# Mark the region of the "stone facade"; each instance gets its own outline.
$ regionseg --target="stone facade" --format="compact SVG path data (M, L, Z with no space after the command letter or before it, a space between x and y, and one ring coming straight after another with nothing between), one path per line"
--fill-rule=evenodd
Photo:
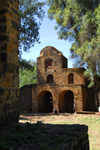
M62 53L55 48L50 46L48 46L41 50L40 55L37 59L37 85L32 85L32 100L31 98L32 104L32 111L35 112L45 112L45 113L49 112L53 112L56 107L57 111L62 113L65 112L72 113L74 112L87 110L91 111L95 111L97 108L96 109L94 94L92 89L88 89L86 85L86 78L84 77L84 73L85 69L83 68L67 68L68 64L68 60L64 57ZM23 91L23 96L25 93L23 90L24 86L20 89ZM21 98L21 106L23 100ZM91 93L92 91L92 95L91 97Z
M24 85L26 86L22 86L24 87L20 89L20 96L21 102L20 100L19 110L25 111L32 112L32 85Z
M18 44L19 46L18 39L19 35L18 30L19 23L18 12L18 0L0 0L0 124L4 124L8 122L17 122L19 118L18 107L19 109L19 78L18 76L19 72L19 68L18 49Z

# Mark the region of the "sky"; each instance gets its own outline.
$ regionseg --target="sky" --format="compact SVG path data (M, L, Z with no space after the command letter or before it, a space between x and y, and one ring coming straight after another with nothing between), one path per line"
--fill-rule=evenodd
M34 47L31 48L29 53L25 52L22 54L22 58L27 60L31 60L29 59L36 61L40 54L40 52L44 47L48 46L52 46L54 47L63 53L63 54L68 60L68 68L72 68L73 63L72 59L68 58L70 57L70 52L71 42L70 42L63 40L58 39L57 31L54 28L55 24L56 26L56 21L54 20L51 21L47 16L47 11L48 7L46 5L44 9L45 11L45 18L44 18L41 26L40 27L39 34L40 32L40 42L41 42L40 44L36 43L35 43Z

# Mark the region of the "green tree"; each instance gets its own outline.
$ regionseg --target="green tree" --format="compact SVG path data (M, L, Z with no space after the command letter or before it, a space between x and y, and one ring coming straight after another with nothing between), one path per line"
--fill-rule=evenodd
M100 4L99 6L100 2L99 0L47 0L47 4L49 5L48 16L51 20L54 19L55 19L57 24L55 28L57 31L58 29L58 37L59 39L70 40L73 42L70 50L71 52L71 57L75 59L78 67L83 67L83 66L87 68L85 75L89 77L90 82L89 87L94 86L96 90L96 92L99 91L99 86L98 82L100 77ZM97 98L97 102L98 104L98 100Z
M27 61L23 59L22 58L19 62L19 75L20 87L21 87L28 84L36 84L37 82L37 78L36 67L37 65L35 64L37 63L32 60Z
M43 7L45 3L44 2L40 2L37 0L19 0L19 16L20 20L19 33L19 44L20 56L23 50L24 51L29 52L29 50L33 45L34 47L35 42L40 43L39 38L40 40L39 34L39 30L42 20L44 16L44 14Z

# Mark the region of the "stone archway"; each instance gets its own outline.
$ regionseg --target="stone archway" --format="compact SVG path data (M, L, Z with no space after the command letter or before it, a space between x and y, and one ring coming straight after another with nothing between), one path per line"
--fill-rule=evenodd
M48 91L42 91L38 96L38 112L47 113L53 112L53 103L52 94Z
M74 106L75 108L74 103L74 93L70 90L66 90L62 91L59 95L59 112L64 113L65 112L70 113L74 113L75 109Z

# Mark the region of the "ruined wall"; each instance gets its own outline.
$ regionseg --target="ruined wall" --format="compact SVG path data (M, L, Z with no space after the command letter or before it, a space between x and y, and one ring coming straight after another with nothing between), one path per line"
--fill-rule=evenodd
M19 20L18 17L18 0L0 0L0 124L6 123L9 122L17 122L19 118L19 110L18 112L19 104L19 79L18 75L19 71L18 54L18 36L19 38L18 29Z
M32 112L32 85L26 85L20 88L20 101L19 110L22 111Z
M62 55L57 55L59 56L53 55L52 56L48 56L40 57L37 58L37 83L39 84L43 84L47 83L47 77L49 74L53 75L53 83L58 84L68 84L68 76L71 72L73 74L74 84L85 84L84 71L86 69L82 68L62 68ZM49 58L53 60L52 67L51 66L47 68L45 68L45 61Z
M89 88L86 86L82 85L82 89L83 101L83 110L86 111L97 111L97 106L95 100L95 96L94 89L93 88Z
M77 84L78 85L60 85L50 84L52 85L48 84L45 84L41 85L37 85L37 87L32 86L32 111L34 112L38 112L38 105L43 105L39 103L41 102L42 104L42 100L39 101L44 94L44 91L48 91L52 94L53 100L53 108L52 113L55 107L56 108L57 108L58 113L59 111L59 98L60 100L59 96L61 92L66 91L66 92L70 90L71 91L72 91L75 96L75 111L82 111L83 109L83 103L82 90L82 86Z

